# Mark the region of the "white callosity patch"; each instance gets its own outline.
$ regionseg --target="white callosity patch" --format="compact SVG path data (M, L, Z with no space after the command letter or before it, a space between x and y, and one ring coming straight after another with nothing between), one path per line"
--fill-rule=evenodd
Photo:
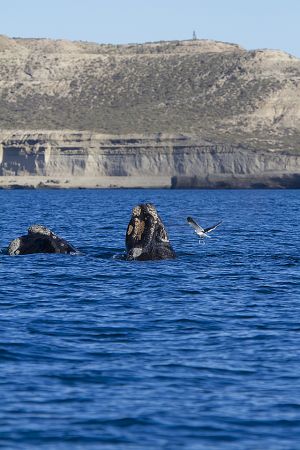
M139 217L141 213L141 207L139 206L135 206L137 207L134 207L132 211L132 215Z
M9 255L13 256L14 255L18 255L20 253L19 250L21 242L22 241L18 238L16 238L9 244L8 251Z
M151 204L146 204L147 212L152 216L155 223L156 223L158 219L158 215L155 207Z
M33 225L28 228L28 234L39 234L43 235L48 236L54 235L49 228L46 227L42 225Z
M135 247L132 252L132 256L134 259L139 257L142 254L143 250L143 249L139 247Z

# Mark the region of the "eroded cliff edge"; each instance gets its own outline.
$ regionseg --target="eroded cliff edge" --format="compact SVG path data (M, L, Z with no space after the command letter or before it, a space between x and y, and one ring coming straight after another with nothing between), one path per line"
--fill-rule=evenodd
M0 148L0 186L67 187L219 187L300 187L300 152L291 150L259 150L239 145L215 144L196 136L159 134L145 137L140 135L124 136L70 131L58 132L48 131L27 133L23 132L15 133L8 131L2 132Z
M113 46L81 42L56 41L44 39L14 39L0 36L0 185L65 186L99 187L104 186L243 187L299 187L300 105L300 60L281 51L267 50L247 51L237 45L204 40L164 42Z

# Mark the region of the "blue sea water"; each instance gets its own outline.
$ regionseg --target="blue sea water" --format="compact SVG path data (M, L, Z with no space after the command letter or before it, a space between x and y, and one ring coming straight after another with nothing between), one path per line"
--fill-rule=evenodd
M300 446L300 191L134 190L1 190L0 195L0 246L3 251L11 239L26 233L27 227L35 222L47 225L82 251L82 255L34 255L11 257L0 253L0 447L4 449L29 449L182 450L239 449L298 450ZM146 201L156 204L177 254L177 260L148 262L127 262L118 257L123 252L126 228L134 205ZM189 214L206 227L223 218L223 223L202 246L197 237L184 221Z

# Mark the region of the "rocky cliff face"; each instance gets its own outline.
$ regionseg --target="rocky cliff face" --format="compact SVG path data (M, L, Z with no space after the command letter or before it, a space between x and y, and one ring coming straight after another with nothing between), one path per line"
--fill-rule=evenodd
M285 186L290 176L300 174L300 152L288 150L258 150L225 144L212 144L199 138L182 135L156 135L145 137L137 135L127 136L110 136L87 132L69 132L40 132L27 134L6 132L3 136L0 152L0 175L7 177L31 176L44 177L44 183L47 179L55 179L59 185L63 179L70 181L75 178L89 178L92 186L101 186L101 178L114 177L120 182L113 181L115 185L124 185L124 177L139 178L138 186L144 180L153 178L160 181L152 185L172 185L176 187L206 187L211 185L217 187L244 187L263 186L276 187ZM299 184L298 178L294 179L293 184Z
M280 51L261 50L247 51L236 45L210 41L179 41L117 46L41 39L11 39L0 35L0 175L8 177L22 176L59 177L168 177L176 185L186 184L195 186L210 185L231 181L235 185L238 177L247 186L253 184L255 179L274 186L274 178L296 176L300 171L298 151L300 143L300 60Z

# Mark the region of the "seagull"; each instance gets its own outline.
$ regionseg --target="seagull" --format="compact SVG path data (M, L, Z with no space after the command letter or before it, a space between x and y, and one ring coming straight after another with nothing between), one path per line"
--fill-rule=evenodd
M200 240L206 238L206 237L210 238L210 237L207 233L211 232L212 231L219 226L222 222L223 221L218 222L218 223L210 227L204 229L191 217L187 217L187 221L189 225L193 228L195 232L200 238L199 242L200 244Z

